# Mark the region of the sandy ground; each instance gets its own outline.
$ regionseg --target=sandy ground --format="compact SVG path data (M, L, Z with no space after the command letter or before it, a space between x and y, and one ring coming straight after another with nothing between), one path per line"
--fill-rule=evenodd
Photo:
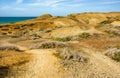
M32 50L28 52L35 54L33 55L35 55L35 59L29 63L25 65L18 68L17 67L11 68L11 70L7 77L5 78L62 78L62 77L61 73L63 72L59 73L59 72L63 70L59 69L60 67L60 65L57 58L52 55L52 52L53 54L54 50L47 49L49 50Z
M120 72L119 67L120 69L120 64L112 60L103 54L99 52L93 52L90 50L86 49L85 54L86 57L89 58L89 62L87 63L76 63L73 65L68 65L68 67L64 67L60 64L59 59L52 55L56 51L53 49L35 49L37 50L33 50L27 51L34 54L35 55L35 59L29 63L28 63L25 65L24 66L11 68L11 70L8 75L9 76L4 78L120 78Z

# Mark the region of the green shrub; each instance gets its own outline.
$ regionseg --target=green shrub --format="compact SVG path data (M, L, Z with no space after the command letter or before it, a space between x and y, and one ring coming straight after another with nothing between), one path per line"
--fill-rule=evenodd
M19 28L21 27L17 26L13 29L21 29Z
M113 59L119 62L120 62L120 52L116 52L118 53L115 53Z
M105 54L105 55L118 62L120 62L120 48L118 47L116 48L112 48L107 50Z
M67 44L63 42L51 41L44 41L46 42L37 43L31 46L30 49L43 49L56 48L62 48L68 46Z
M6 45L0 45L0 51L14 51L23 52L25 50L21 50L18 46L14 45L8 45L10 44Z
M111 37L116 36L120 36L120 34L114 31L108 30L104 32L108 33Z
M72 39L70 37L67 37L63 38L55 38L52 40L59 41L64 41L62 42L66 41L70 41Z
M103 21L99 24L109 24L113 22L110 20L106 20L104 21Z
M45 33L48 33L53 31L50 29L46 30Z
M83 38L87 38L91 35L90 34L85 32L81 34L80 33L79 37Z
M87 62L88 60L88 58L84 57L84 54L83 56L81 52L83 51L81 50L77 50L72 48L66 47L64 48L59 48L57 49L57 53L52 54L57 57L58 58L59 58L65 62L63 63L69 63L72 62L70 63L75 62Z

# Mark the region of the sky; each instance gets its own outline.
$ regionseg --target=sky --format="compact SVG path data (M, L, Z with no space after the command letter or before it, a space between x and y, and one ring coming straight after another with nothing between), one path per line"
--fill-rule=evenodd
M54 16L63 16L73 13L91 12L114 12L112 11L116 12L120 12L120 0L0 0L0 17L5 17L22 16L39 16L45 14L50 14Z

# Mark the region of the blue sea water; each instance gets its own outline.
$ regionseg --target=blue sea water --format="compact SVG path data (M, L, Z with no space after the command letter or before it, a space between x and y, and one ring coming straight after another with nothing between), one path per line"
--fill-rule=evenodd
M18 22L26 20L33 19L37 17L0 17L0 24L4 24L9 23Z

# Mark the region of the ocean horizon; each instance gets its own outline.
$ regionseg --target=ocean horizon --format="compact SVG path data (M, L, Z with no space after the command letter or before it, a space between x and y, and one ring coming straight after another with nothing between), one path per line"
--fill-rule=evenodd
M0 24L6 24L18 22L27 20L37 18L35 17L0 17Z

